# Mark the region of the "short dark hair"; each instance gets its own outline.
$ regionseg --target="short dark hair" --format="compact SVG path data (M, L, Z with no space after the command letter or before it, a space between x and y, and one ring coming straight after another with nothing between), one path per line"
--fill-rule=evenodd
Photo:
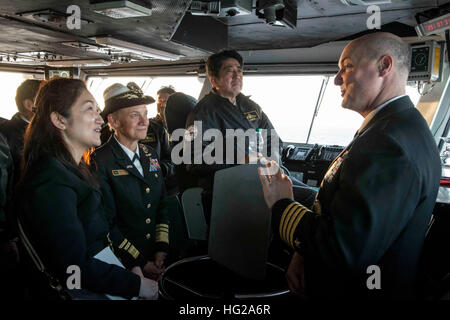
M207 59L206 64L206 70L208 75L217 77L219 76L219 72L223 62L227 59L232 58L237 60L241 67L242 69L243 65L243 59L241 55L235 50L223 50L219 52L212 55Z
M34 101L34 99L39 89L40 85L42 81L40 80L36 80L28 79L21 83L19 87L17 88L16 93L15 101L19 112L23 112L24 110L23 101L27 99Z
M176 92L174 87L172 86L165 86L161 87L157 92L157 96L158 95L165 93L169 94L170 95Z

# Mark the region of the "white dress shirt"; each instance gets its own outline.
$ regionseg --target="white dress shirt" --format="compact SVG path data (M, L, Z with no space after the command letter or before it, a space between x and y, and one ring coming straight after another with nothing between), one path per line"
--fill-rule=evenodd
M119 142L115 136L114 137L119 145L127 155L141 175L144 176L143 169L141 164L139 160L140 157L139 152L139 146L137 146L136 151L136 153L132 151ZM139 157L133 161L135 154Z
M408 95L404 94L393 98L387 101L379 106L375 109L370 112L365 118L361 126L358 130L358 134L363 130L374 116L383 108L390 103L401 98Z

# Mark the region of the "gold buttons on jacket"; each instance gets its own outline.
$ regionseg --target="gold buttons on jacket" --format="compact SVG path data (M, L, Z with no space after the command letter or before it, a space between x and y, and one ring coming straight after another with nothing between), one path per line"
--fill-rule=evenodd
M150 208L151 206L150 202L148 205L147 203L147 208Z
M147 187L145 190L146 193L150 193L150 188Z
M148 218L145 220L146 224L150 224L151 220L152 219Z
M150 239L151 235L150 234L146 234L146 239Z

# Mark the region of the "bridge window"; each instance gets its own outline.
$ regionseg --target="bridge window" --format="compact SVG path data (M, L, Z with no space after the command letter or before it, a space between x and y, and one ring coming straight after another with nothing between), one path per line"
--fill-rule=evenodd
M284 142L313 143L333 145L347 145L363 122L363 117L356 112L341 108L342 99L339 87L334 85L334 77L329 78L319 109L313 122L314 111L325 76L257 76L245 75L243 93L247 95L251 95L251 99L260 105L271 121L281 138ZM416 105L420 97L416 88L407 87L407 93L411 98ZM311 127L311 132L307 138Z
M18 110L15 101L16 91L20 84L27 79L32 78L32 76L20 73L0 72L0 90L1 96L0 117L7 119L11 119L11 118Z
M157 91L163 86L172 85L176 90L192 96L197 99L200 93L204 79L200 79L195 76L186 76L182 77L110 77L106 78L96 77L90 77L88 80L88 88L95 98L101 109L104 109L103 91L109 86L115 83L121 83L125 85L129 82L133 81L143 90L144 94L152 96L156 101L157 97ZM156 102L148 106L148 113L149 117L153 117L157 115L156 106Z

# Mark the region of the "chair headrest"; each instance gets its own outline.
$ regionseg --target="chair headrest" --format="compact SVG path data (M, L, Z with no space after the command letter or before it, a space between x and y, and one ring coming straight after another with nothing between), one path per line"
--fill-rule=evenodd
M177 92L169 96L166 103L165 114L166 122L169 134L172 134L174 130L181 128L184 129L188 115L191 113L198 101L194 98L181 92Z

